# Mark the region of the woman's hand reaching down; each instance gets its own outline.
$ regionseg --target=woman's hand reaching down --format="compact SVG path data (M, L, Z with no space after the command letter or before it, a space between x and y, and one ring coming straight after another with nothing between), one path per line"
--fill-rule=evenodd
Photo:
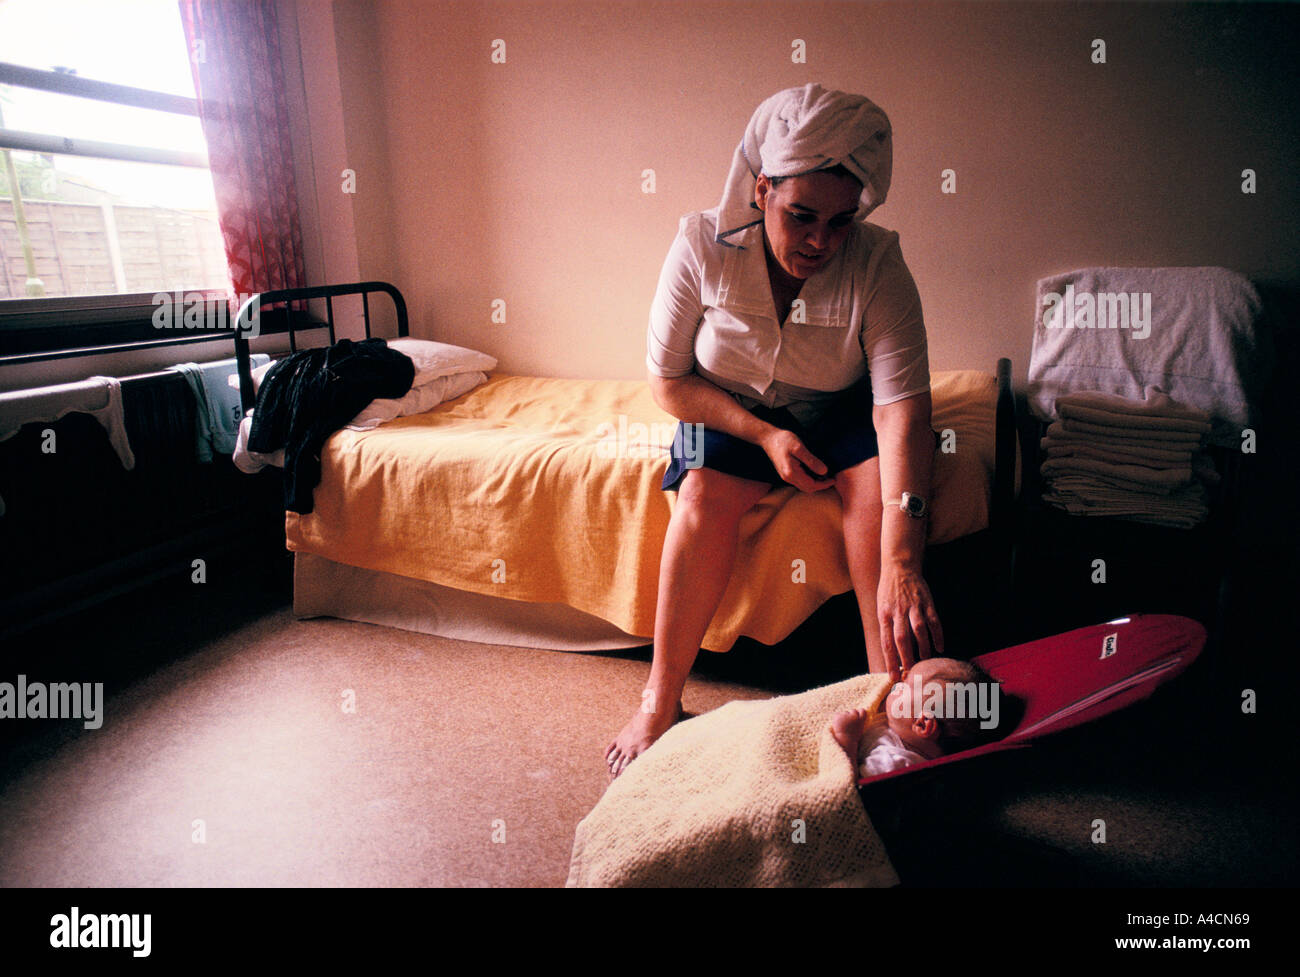
M886 562L882 565L877 597L877 609L885 667L893 681L900 681L902 673L921 660L944 655L944 641L942 629L930 590L919 569Z

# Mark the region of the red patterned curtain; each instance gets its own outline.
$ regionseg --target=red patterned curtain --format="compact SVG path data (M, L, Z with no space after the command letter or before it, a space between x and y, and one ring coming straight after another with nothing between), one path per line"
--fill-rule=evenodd
M189 48L202 125L205 136L232 288L236 296L272 289L300 287L305 283L301 233L276 13L273 0L178 0Z

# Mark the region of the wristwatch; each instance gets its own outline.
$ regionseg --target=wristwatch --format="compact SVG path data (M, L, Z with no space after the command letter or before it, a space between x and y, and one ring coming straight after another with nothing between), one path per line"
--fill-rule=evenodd
M928 511L927 501L921 496L908 492L903 492L901 498L889 500L886 505L892 506L896 505L907 515L914 518L923 518Z

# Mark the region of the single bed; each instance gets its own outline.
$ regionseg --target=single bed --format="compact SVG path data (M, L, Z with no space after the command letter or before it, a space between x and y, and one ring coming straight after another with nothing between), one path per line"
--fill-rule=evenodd
M647 382L514 376L496 371L473 390L419 414L397 418L368 431L338 430L325 444L312 513L286 515L286 545L295 554L294 609L299 617L332 616L475 640L570 650L642 646L651 640L660 551L676 495L659 489L675 421L654 403ZM1019 474L1008 360L1002 360L997 375L975 371L938 372L932 377L933 426L942 436L936 455L929 543L934 551L961 542L981 575L1010 578L1010 513ZM738 568L704 640L706 650L727 651L742 634L769 645L783 641L831 597L850 591L838 496L831 491L807 495L787 486L775 489L742 520ZM407 336L405 304L397 290L383 282L263 293L244 306L237 324L236 351L245 410L255 403L248 348L250 306L352 294L364 296L366 337L370 336L369 294L386 291L397 306L397 336ZM327 309L330 343L335 341L332 306Z

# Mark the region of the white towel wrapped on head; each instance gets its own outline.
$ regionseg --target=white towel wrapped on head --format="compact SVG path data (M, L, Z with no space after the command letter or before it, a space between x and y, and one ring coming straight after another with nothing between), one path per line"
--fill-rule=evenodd
M754 190L759 173L775 177L798 176L842 164L864 184L856 219L862 220L886 199L892 173L892 132L888 118L882 110L864 96L829 90L812 83L778 92L761 103L755 111L734 154L719 210L716 241L729 245L728 237L763 220L754 200Z

